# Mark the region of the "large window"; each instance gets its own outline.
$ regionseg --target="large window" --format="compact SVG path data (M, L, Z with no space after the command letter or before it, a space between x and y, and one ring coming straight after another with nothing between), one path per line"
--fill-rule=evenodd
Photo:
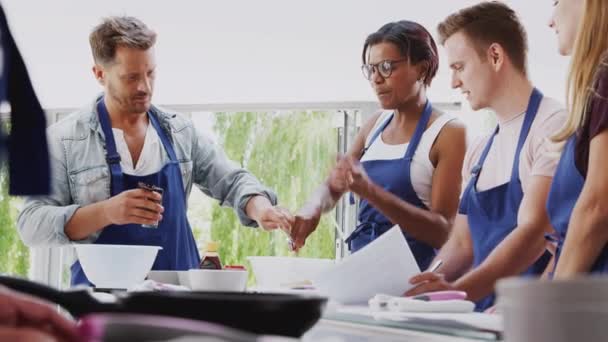
M263 183L277 192L280 205L294 211L300 207L315 188L324 180L338 153L345 152L361 123L375 111L376 104L367 102L349 103L250 105L186 105L167 106L190 116L197 129L201 130L222 146L228 157L257 176ZM286 234L280 231L267 232L242 226L231 208L222 207L214 200L207 197L195 185L189 199L188 215L199 249L203 251L208 240L220 241L220 255L225 264L247 264L246 256L267 255L296 256L288 250ZM58 286L68 285L69 267L75 258L70 248L57 249L37 248L31 251L32 257L30 262L28 250L20 241L15 228L15 219L21 199L7 197L6 175L2 173L0 177L2 192L0 199L0 272L23 275L29 274L32 278ZM297 256L321 258L339 258L348 253L339 237L347 235L356 226L356 207L343 199L333 212L324 215L317 229ZM496 124L489 112L480 112L463 114L459 104L434 104L443 110L460 116L467 126L471 137L487 132ZM51 110L49 123L59 120L72 110ZM343 233L336 235L337 230Z
M356 131L357 118L372 110L375 105L371 103L313 104L214 106L167 106L189 116L198 130L202 131L222 147L231 160L250 171L266 185L278 194L279 204L295 212L327 175L338 153L343 153ZM323 216L317 228L297 255L289 251L286 234L281 231L270 232L242 226L232 208L221 207L218 202L206 196L195 185L188 201L188 215L197 244L202 253L208 240L220 241L220 255L225 264L248 264L246 256L261 255L272 255L323 258L334 258L341 255L344 250L340 240L336 240L336 229L355 221L348 218L353 212L345 201L341 202L334 211ZM33 278L64 287L69 283L69 267L74 260L73 251L69 248L33 249ZM50 121L58 121L71 110L52 110Z
M338 153L344 153L356 131L358 118L373 110L374 103L360 103L352 104L342 103L317 105L309 104L275 105L280 109L272 109L273 105L253 105L253 110L201 110L184 107L180 111L189 114L197 129L204 132L222 146L228 157L257 176L263 184L276 191L280 205L292 211L299 209L311 194L325 179ZM297 256L288 250L287 235L281 231L267 232L242 226L231 208L220 207L218 203L202 194L198 189L194 189L190 197L188 216L201 251L206 241L212 240L220 242L220 256L225 264L247 264L246 256L263 255ZM353 207L342 200L335 210L323 216L318 227L297 255L301 257L330 258L340 257L344 251L341 240L336 240L336 231L353 222Z
M251 112L193 112L192 118L197 128L208 133L223 147L228 157L257 176L263 184L276 191L280 205L293 211L303 204L309 195L325 178L338 152L338 130L334 121L338 113L330 110L285 110L283 111ZM248 255L290 255L286 241L286 234L280 231L269 233L259 229L253 229L241 226L232 209L220 207L218 203L205 196L197 188L190 197L188 215L198 242L202 244L209 239L220 242L220 255L225 264L244 264ZM335 213L324 215L317 229L300 252L300 256L323 258L334 258L335 254L334 242L336 222Z

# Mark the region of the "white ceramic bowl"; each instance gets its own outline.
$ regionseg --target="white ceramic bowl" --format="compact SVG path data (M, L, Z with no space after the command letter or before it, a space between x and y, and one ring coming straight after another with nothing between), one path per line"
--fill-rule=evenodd
M607 277L590 277L568 280L537 280L521 278L512 278L501 281L497 284L498 308L503 314L506 341L562 342L571 341L605 341L608 333L608 281Z
M189 275L189 271L185 270L187 271L177 271L178 278L179 284L180 285L190 288L191 288L190 283Z
M190 286L193 291L208 291L231 292L241 292L245 291L248 277L248 272L244 270L216 270L194 269L188 270L188 273Z
M274 289L289 286L294 284L312 281L316 276L325 271L334 265L335 261L331 259L300 258L292 257L252 256L247 258L251 263L256 280L257 287L263 289Z
M152 267L158 251L162 247L156 246L109 245L99 244L72 244L75 248L80 263L87 278L98 288L127 289L142 282Z
M148 279L153 280L160 283L176 285L180 285L178 275L178 271L163 270L159 270L157 271L150 271L147 276Z

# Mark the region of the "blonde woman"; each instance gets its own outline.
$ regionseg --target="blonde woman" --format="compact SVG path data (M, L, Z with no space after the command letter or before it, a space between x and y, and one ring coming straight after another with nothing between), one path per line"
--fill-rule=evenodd
M551 222L558 235L555 278L569 278L581 273L604 273L608 271L608 156L608 40L604 37L608 29L608 0L563 0L554 2L554 10L549 24L557 33L560 55L572 55L567 87L567 100L569 115L567 122L554 138L564 146L561 159L555 174L547 205Z

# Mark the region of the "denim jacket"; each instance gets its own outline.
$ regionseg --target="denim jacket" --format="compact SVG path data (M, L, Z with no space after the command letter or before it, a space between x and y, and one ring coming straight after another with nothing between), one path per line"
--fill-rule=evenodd
M17 224L19 232L24 242L30 246L50 246L66 244L71 242L64 232L64 227L78 208L110 198L110 171L106 161L105 138L98 119L96 104L99 97L87 107L72 114L47 128L51 167L51 195L26 197L23 209L19 213ZM200 132L196 130L192 122L185 116L152 106L151 111L158 117L160 125L172 142L180 166L187 199L194 183L206 194L220 201L221 205L233 207L243 225L256 227L258 223L246 216L245 207L249 198L255 195L264 195L276 206L277 198L274 192L266 188L251 174L228 159L221 148ZM94 242L99 235L100 231L83 240L77 242ZM169 161L169 157L165 154L163 164Z

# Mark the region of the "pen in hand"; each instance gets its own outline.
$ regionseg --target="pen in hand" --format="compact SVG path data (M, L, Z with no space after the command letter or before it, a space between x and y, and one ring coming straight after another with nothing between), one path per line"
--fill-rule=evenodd
M439 259L429 268L427 272L431 272L432 273L436 271L443 263L444 262L440 259Z

